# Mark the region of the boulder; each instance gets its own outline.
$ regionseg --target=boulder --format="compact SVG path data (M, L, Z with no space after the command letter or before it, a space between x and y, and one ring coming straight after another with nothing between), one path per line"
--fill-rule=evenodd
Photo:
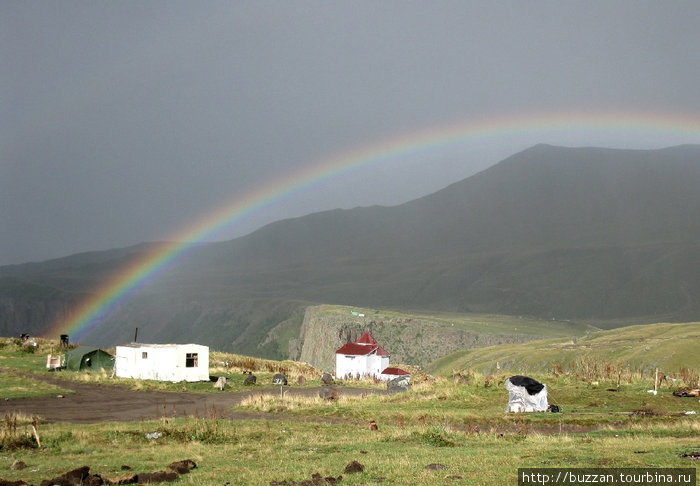
M391 380L387 382L387 392L390 394L405 392L411 389L410 380L410 375L406 375L404 376L400 376Z
M20 480L15 481L5 480L0 478L0 486L33 486L28 483L24 482L26 481Z
M219 377L214 385L214 389L215 387L221 391L223 391L227 384L227 378L223 376L222 376L220 377Z
M364 470L364 465L363 465L357 461L354 460L345 466L344 471L345 474L363 472Z
M320 389L319 393L319 397L325 400L333 400L337 399L338 395L338 391L328 386L325 386Z
M288 384L286 376L284 373L278 373L273 376L272 383L276 385L286 385Z
M184 459L186 460L178 461L174 462L168 465L169 469L176 472L180 474L187 474L191 469L195 469L197 466L194 461L189 459Z
M136 475L136 481L138 484L153 483L171 482L176 481L179 477L178 473L174 471L159 471L152 473L142 473Z
M323 384L328 385L332 384L334 380L333 381L333 376L329 373L323 373L320 379Z
M51 486L55 485L66 486L96 486L104 484L102 478L98 475L93 475L89 474L90 466L83 466L70 471L69 471L60 476L54 478L50 480L45 480L41 482L41 486Z
M255 385L256 383L256 376L251 374L252 375L247 376L244 381L244 385Z

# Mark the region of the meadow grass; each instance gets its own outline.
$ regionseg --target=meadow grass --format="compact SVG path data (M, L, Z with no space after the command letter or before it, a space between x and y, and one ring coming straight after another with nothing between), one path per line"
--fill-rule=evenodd
M2 373L2 387L0 387L0 399L7 399L40 397L45 396L54 396L58 394L67 394L71 391L58 386L22 376L19 376L11 372L6 371Z
M272 385L272 379L275 374L282 372L287 376L289 384L298 387L309 387L320 386L321 371L305 363L290 361L277 361L250 357L229 353L210 351L210 375L214 382L220 375L227 378L226 391L231 392ZM14 373L21 372L26 378L21 378L29 383L38 384L42 382L31 379L31 375L45 376L49 373L45 367L47 354L65 354L66 350L60 347L57 341L38 338L31 338L37 343L36 347L24 346L20 340L11 338L0 338L0 369L10 370ZM52 373L54 377L67 381L110 384L136 390L146 390L209 393L221 393L209 382L168 382L153 380L128 379L115 377L111 370L72 371L63 369ZM25 394L20 388L11 395L1 395L2 399L34 396L27 385ZM243 372L251 372L256 375L257 385L252 387L244 385L244 381L248 375ZM358 382L351 382L346 385L368 387L377 386L371 381L363 380ZM67 394L71 390L54 387L46 390L47 396L57 391ZM114 349L106 349L109 353L114 354Z
M445 376L451 373L453 369L470 368L485 373L494 373L501 369L506 369L513 373L547 372L556 369L571 372L578 372L586 369L590 374L601 373L606 366L622 369L624 373L650 376L657 368L668 374L680 373L682 369L695 370L695 385L699 386L697 372L700 368L700 355L697 351L697 344L700 340L700 322L674 324L662 323L630 326L611 330L593 332L582 337L553 338L534 341L524 344L513 344L487 347L461 351L439 358L427 369L432 373Z
M536 376L548 386L550 403L558 405L562 411L558 413L505 414L508 394L503 384L508 375L489 377L473 375L470 382L430 377L424 381L414 384L410 392L391 395L370 394L355 396L340 395L337 400L324 400L318 397L299 397L288 394L282 397L278 394L254 394L240 403L242 408L274 414L290 414L313 417L345 417L364 423L374 420L381 424L429 426L446 426L467 430L519 430L524 428L578 430L608 425L625 426L641 422L673 423L688 412L698 412L698 399L674 397L672 393L674 386L662 384L657 395L648 392L654 385L647 380L636 380L630 383L622 383L619 388L611 382L591 384L572 376Z
M561 337L582 336L588 333L599 329L591 324L566 321L560 321L520 316L515 316L479 313L452 313L435 311L431 314L420 311L410 313L381 309L383 310L326 304L314 306L319 316L334 317L345 317L353 311L364 314L370 320L403 320L420 319L441 326L455 328L478 333L501 334L517 334L541 336Z
M42 447L1 450L0 477L7 480L23 480L37 484L43 479L53 477L80 465L89 465L94 472L111 479L123 475L122 466L127 465L134 472L153 472L176 460L193 459L199 467L180 479L178 484L210 485L215 484L265 485L272 481L309 479L315 471L325 476L343 475L342 484L354 485L375 483L428 485L445 484L497 485L514 483L518 467L693 467L683 456L700 448L697 421L682 420L674 424L640 424L624 432L612 429L580 434L562 434L475 432L443 426L406 425L383 425L376 431L350 423L324 423L282 419L272 420L230 421L210 417L117 424L113 423L79 426L63 423L40 426ZM344 475L343 468L354 459L365 466L364 472ZM17 458L30 466L22 471L9 471L9 466ZM447 469L429 470L426 465L440 463ZM146 433L161 433L159 439L147 439Z
M175 484L206 485L267 485L274 481L303 481L316 472L324 476L343 476L341 484L435 485L440 484L490 485L515 484L518 467L692 467L696 464L683 455L700 452L700 422L692 412L700 411L698 398L675 398L671 392L684 381L657 383L658 395L647 392L655 386L648 374L623 373L605 361L590 361L568 370L556 369L530 375L548 385L549 401L560 406L562 413L507 414L505 410L508 395L502 383L510 374L483 375L468 369L455 369L444 377L414 373L411 391L390 395L382 393L343 394L345 384L338 385L339 398L329 401L318 398L253 392L238 408L265 413L265 419L239 421L222 419L213 408L202 417L82 425L44 422L40 418L9 415L0 420L0 478L36 484L84 464L107 479L124 476L123 465L133 473L162 471L171 461L193 459L199 466ZM316 371L301 364L297 369L285 363L215 355L212 373L231 375L234 390L242 388L243 371L252 368L258 377L270 378L275 370L289 366L288 377L309 377L301 387L317 386ZM212 384L164 384L112 379L108 373L60 372L69 379L152 389L191 391L212 391ZM8 346L0 350L3 366L13 362L22 374L46 359ZM342 469L353 460L364 464L364 472L346 475ZM24 461L28 467L17 471L9 469L14 460ZM14 375L4 372L0 391L14 387L5 377ZM688 369L684 376L692 383L697 373ZM446 467L434 470L425 467L436 462ZM379 430L370 430L369 420L376 421ZM378 392L383 386L364 381L363 386L373 385ZM41 440L40 448L31 426ZM157 432L156 439L146 437Z

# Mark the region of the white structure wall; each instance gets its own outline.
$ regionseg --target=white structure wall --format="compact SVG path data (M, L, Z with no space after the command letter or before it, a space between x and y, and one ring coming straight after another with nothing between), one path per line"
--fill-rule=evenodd
M184 381L192 382L209 380L209 347L195 344L133 344L116 347L115 366L116 377L144 379L175 382Z
M358 373L361 377L370 376L374 376L379 377L382 371L389 366L389 356L378 356L375 350L371 354L365 355L356 355L336 354L336 377L343 378L348 375L355 377Z

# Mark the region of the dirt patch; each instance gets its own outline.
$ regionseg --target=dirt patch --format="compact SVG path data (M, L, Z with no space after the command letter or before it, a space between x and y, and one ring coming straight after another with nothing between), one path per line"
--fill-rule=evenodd
M0 416L10 413L21 413L31 416L38 416L50 422L91 423L153 420L165 417L206 417L245 420L250 419L271 418L269 414L244 411L233 409L245 398L263 393L279 393L279 387L255 387L254 389L234 392L210 393L171 392L159 391L136 391L117 386L83 383L64 380L51 376L32 375L33 378L52 383L75 392L70 394L49 397L0 400ZM286 391L285 396L317 397L321 387L307 388L290 388ZM340 393L344 395L360 395L364 393L381 393L381 390L376 390L353 388L344 388Z

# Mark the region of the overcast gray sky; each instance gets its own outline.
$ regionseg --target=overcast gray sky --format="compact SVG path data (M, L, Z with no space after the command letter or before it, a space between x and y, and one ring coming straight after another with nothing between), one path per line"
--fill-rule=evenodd
M309 187L230 227L220 238L236 237L274 220L332 208L400 203L435 191L536 143L651 148L700 141L700 2L692 1L517 1L231 1L222 2L118 1L0 1L0 264L26 262L168 238L242 193L348 151L441 126L466 125L509 117L542 121L542 114L649 113L651 121L586 128L575 123L539 131L511 130L411 157L398 157ZM689 120L688 130L655 130L654 120Z

